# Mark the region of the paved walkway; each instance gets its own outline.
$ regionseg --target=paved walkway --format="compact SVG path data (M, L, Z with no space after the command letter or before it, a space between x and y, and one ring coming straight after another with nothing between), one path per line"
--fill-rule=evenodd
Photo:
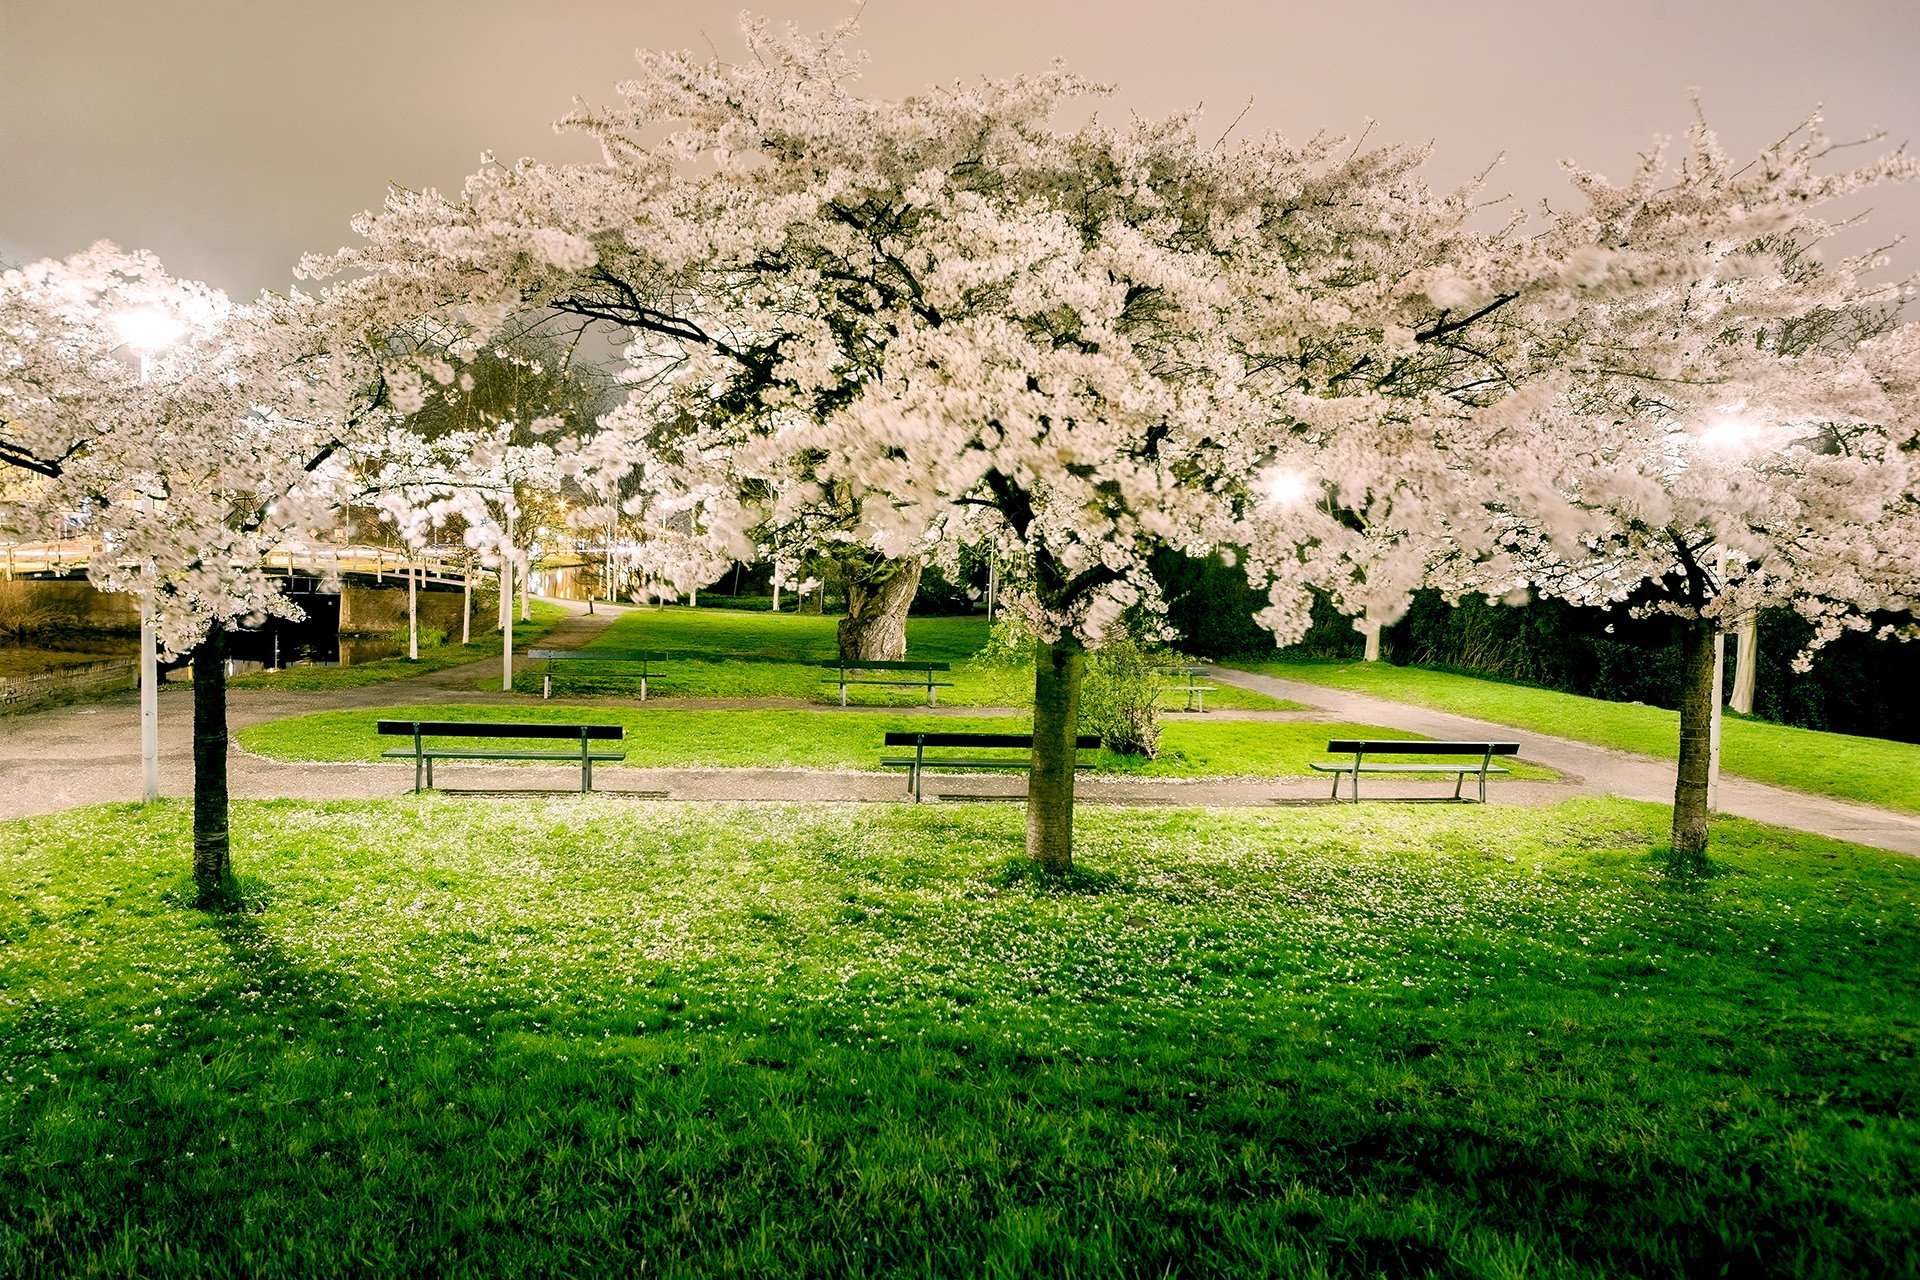
M1670 803L1675 775L1672 762L1534 734L1368 696L1222 668L1210 671L1210 678L1309 705L1306 712L1214 711L1207 719L1299 720L1316 718L1370 724L1441 738L1521 738L1524 756L1563 775L1554 782L1498 780L1492 789L1495 804L1546 805L1578 794L1601 794ZM137 697L130 693L103 700L0 719L0 819L50 813L78 805L140 799ZM816 802L901 800L906 786L900 773L774 769L657 769L602 767L595 770L596 792L678 800ZM329 690L233 689L228 703L231 728L323 710L369 709L432 702L525 705L525 697L500 691L498 657L388 683ZM1920 854L1920 819L1732 778L1722 778L1722 805L1728 812L1909 854ZM234 749L229 782L234 797L332 799L393 797L410 793L411 769L402 764L311 764L268 760ZM1092 803L1219 806L1327 803L1329 780L1314 778L1184 779L1081 778L1077 798ZM435 770L443 789L505 794L566 792L578 784L575 768L445 765ZM191 689L182 685L161 692L162 793L191 795ZM1015 774L930 778L929 798L1022 800L1026 782ZM791 699L672 699L679 708L793 707L856 715L931 714L921 707L830 708ZM614 621L620 610L574 608L540 643L547 647L578 648ZM1451 795L1452 784L1392 779L1392 794L1438 800ZM991 709L942 707L932 714L980 716Z
M1343 690L1216 667L1208 672L1209 679L1312 705L1334 718L1409 731L1437 739L1521 741L1523 757L1558 771L1575 793L1600 794L1670 804L1674 795L1677 765L1664 759L1577 742ZM1722 811L1784 827L1920 856L1920 818L1851 802L1776 787L1722 773L1717 800ZM1511 797L1510 782L1499 786L1502 797Z

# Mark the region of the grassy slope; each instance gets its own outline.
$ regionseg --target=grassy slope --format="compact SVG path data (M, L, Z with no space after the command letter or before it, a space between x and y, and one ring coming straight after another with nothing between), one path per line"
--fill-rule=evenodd
M1884 1276L1920 1274L1919 866L1910 860L1729 820L1715 834L1729 873L1690 893L1659 883L1646 856L1666 822L1655 807L1588 801L1550 810L1087 811L1080 819L1081 876L1064 887L1037 886L1015 860L1022 814L990 806L812 808L428 800L235 805L236 856L260 901L256 913L215 921L181 906L190 819L185 805L104 807L0 826L0 1274L492 1274L621 1273L1548 1276L1685 1275Z
M1677 756L1678 713L1650 706L1612 702L1444 672L1379 663L1274 661L1232 664L1251 671L1356 691L1594 744L1670 758ZM1723 768L1729 773L1777 785L1920 813L1920 745L1801 729L1728 714L1723 724Z
M819 702L838 702L838 687L818 665L837 657L835 617L672 607L628 612L587 647L705 654L710 660L675 661L660 667L657 681L650 678L650 694L667 697L790 698ZM938 677L952 685L936 692L939 703L957 706L1016 706L1031 703L1031 669L992 669L968 662L987 643L989 627L983 617L912 617L908 623L908 661L947 661L954 669ZM638 679L619 667L586 667L570 662L554 672L554 688L559 696L611 695L633 697ZM924 691L882 686L849 686L849 702L859 705L905 705L924 700ZM1284 709L1296 705L1245 690L1221 688L1207 696L1209 707ZM515 688L539 693L545 667L521 673ZM1177 710L1185 706L1184 696L1169 690L1162 704Z
M277 671L261 671L232 678L230 687L312 690L355 687L388 682L498 656L502 653L498 633L466 645L452 643L423 647L418 661L399 657L348 666L304 665ZM541 601L530 601L531 622L514 621L514 649L518 653L539 642L548 630L569 612L562 607ZM497 683L499 676L497 668L493 680Z
M438 705L317 713L249 726L237 734L243 748L277 759L347 762L374 761L397 741L374 733L378 719L496 720L620 724L625 730L626 764L644 767L781 767L876 770L887 731L1022 732L1029 722L1019 717L938 717L809 711L645 709L605 705L573 706L555 702L525 707ZM1392 731L1370 726L1309 722L1207 721L1188 719L1163 725L1161 755L1150 763L1103 751L1097 754L1097 770L1143 776L1281 776L1306 774L1308 760L1327 760L1326 742L1336 736L1378 736ZM1517 777L1553 777L1538 766L1515 765Z

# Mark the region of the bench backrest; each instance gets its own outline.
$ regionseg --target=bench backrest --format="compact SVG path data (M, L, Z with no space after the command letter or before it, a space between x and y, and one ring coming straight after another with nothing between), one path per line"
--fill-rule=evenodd
M835 660L818 664L829 669L859 670L864 669L934 672L951 670L950 663L929 661L925 662L869 660Z
M378 733L412 736L446 736L498 738L622 739L624 731L621 725L562 724L527 722L514 723L492 722L421 722L398 720L380 720L377 724Z
M1502 742L1417 741L1410 740L1335 740L1329 742L1327 751L1341 753L1451 755L1515 755L1519 749L1519 743Z
M884 741L885 746L1030 748L1034 742L1031 734L1003 734L940 732L896 732L887 732ZM1090 749L1100 747L1102 740L1098 735L1079 735L1075 741L1076 749Z
M528 658L535 660L581 660L615 662L654 662L666 660L668 655L662 652L607 649L543 649L529 649Z

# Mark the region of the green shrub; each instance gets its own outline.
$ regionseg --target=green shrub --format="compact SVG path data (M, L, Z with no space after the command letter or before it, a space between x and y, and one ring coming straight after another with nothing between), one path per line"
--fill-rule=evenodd
M1115 752L1152 759L1158 754L1160 729L1156 704L1163 682L1159 667L1162 659L1146 651L1130 636L1121 636L1089 654L1087 674L1081 697L1080 720L1083 729L1099 733L1107 747Z

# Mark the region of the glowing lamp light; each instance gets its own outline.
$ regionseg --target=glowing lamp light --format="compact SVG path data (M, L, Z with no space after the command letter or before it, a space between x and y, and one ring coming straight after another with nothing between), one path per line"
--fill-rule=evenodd
M169 346L184 334L186 327L182 322L166 312L155 308L140 308L115 313L111 319L115 331L125 345L144 353L156 352Z
M1283 507L1297 506L1307 500L1313 489L1313 485L1308 478L1297 471L1285 468L1277 468L1268 472L1263 478L1263 487L1266 500L1273 505Z
M1752 451L1761 443L1764 428L1750 420L1735 416L1723 416L1709 423L1697 436L1700 446L1718 453L1736 455Z

